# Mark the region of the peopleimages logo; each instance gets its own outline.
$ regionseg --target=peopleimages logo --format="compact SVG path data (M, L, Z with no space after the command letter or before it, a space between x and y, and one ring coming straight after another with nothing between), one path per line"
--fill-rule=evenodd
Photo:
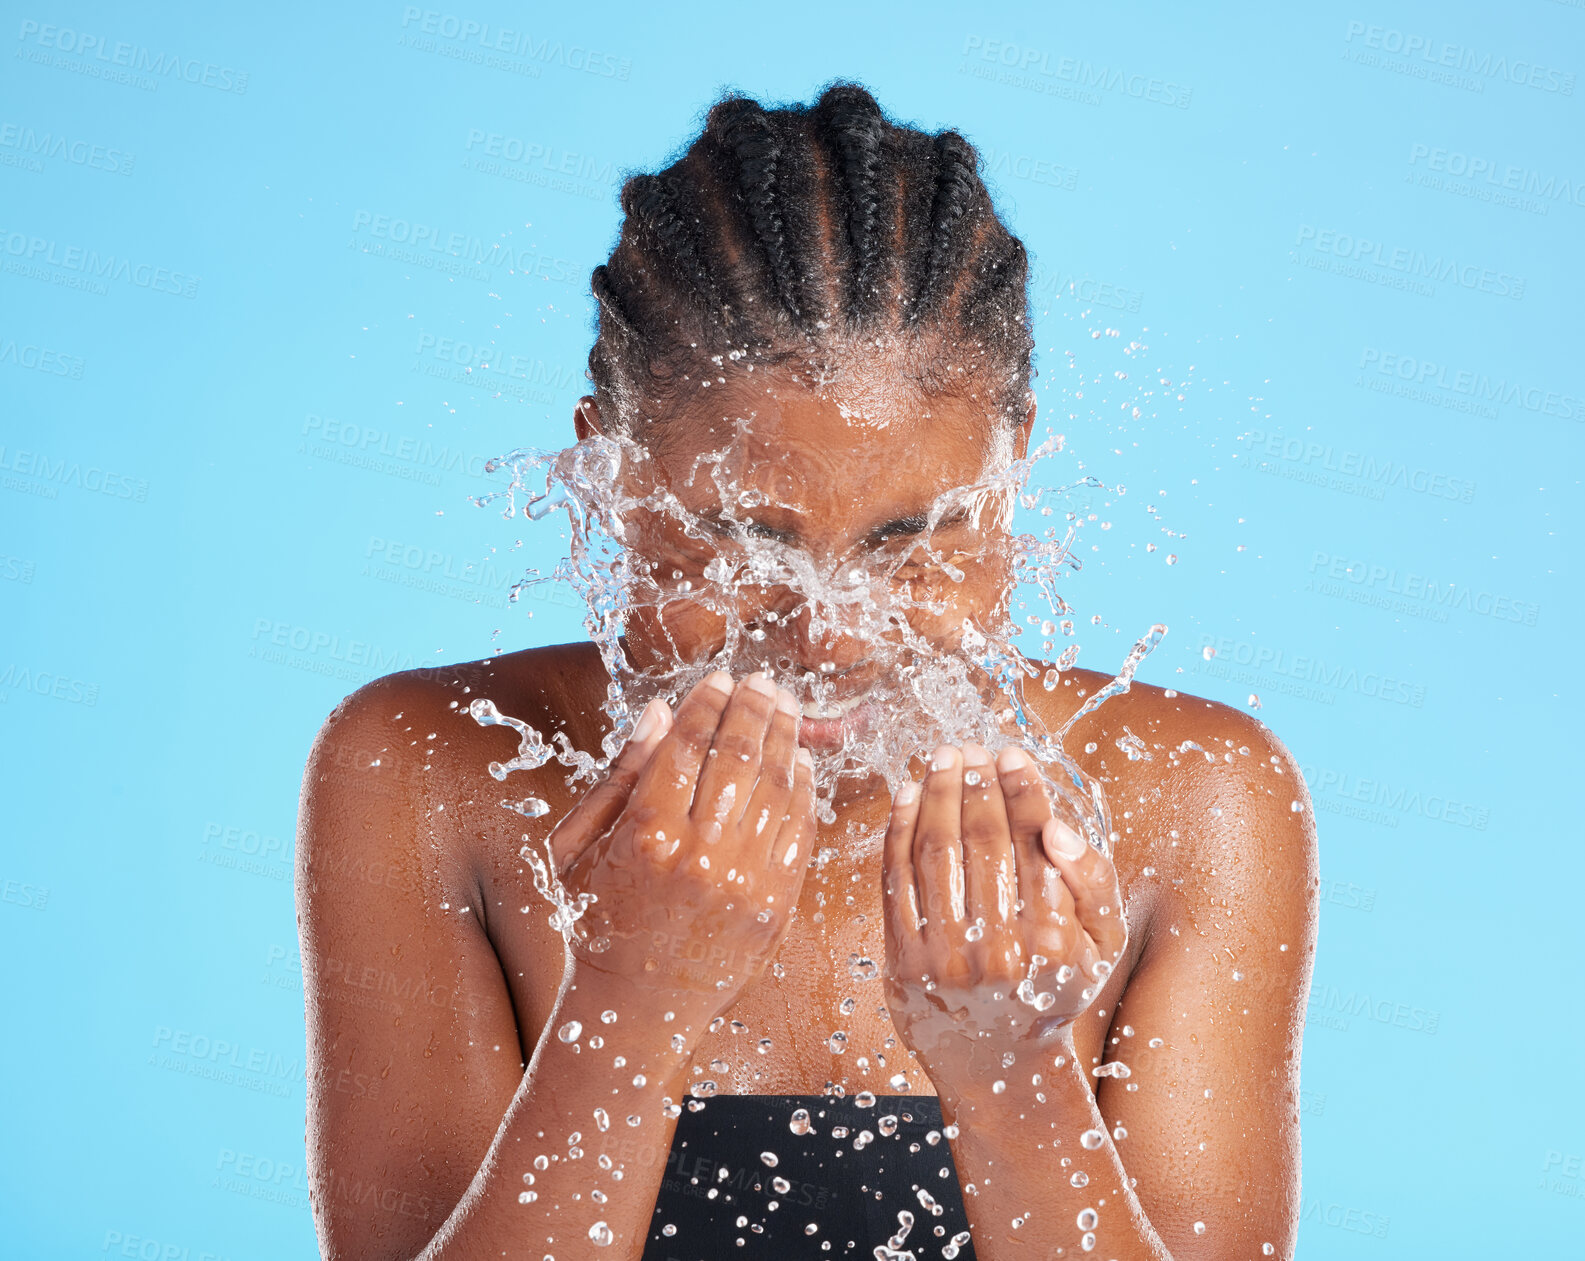
M1433 255L1411 247L1389 246L1370 238L1308 224L1299 225L1294 249L1301 252L1299 260L1323 270L1415 291L1427 296L1435 296L1428 282L1449 283L1466 289L1517 300L1523 298L1526 282L1524 278L1440 253ZM1381 269L1380 273L1370 273L1369 268Z
M1336 585L1355 589L1367 596L1400 597L1383 606L1399 611L1395 604L1405 601L1419 603L1443 615L1435 620L1445 621L1447 611L1458 611L1534 627L1539 618L1539 604L1449 581L1441 581L1411 569L1315 550L1308 569L1313 579L1328 579L1332 582L1315 581L1315 589L1324 594L1333 594L1329 586Z
M561 283L571 283L578 277L578 268L568 260L553 258L530 246L517 247L505 240L486 241L473 234L360 209L354 215L349 247L368 255L386 257L401 263L487 280L493 279L487 268L504 267L512 274L529 275Z
M104 294L109 291L103 282L109 280L123 281L134 286L190 299L196 297L200 278L145 262L139 262L75 245L64 244L56 240L0 226L0 261L7 271ZM48 268L60 269L53 274Z
M1348 23L1345 41L1352 52L1367 49L1422 63L1421 70L1453 71L1475 76L1477 80L1498 80L1555 94L1573 96L1576 74L1522 58L1511 58L1436 39L1430 36L1355 20Z
M24 343L0 335L0 365L10 365L37 371L45 375L66 377L73 380L82 380L85 364L82 357L36 344Z
M1375 347L1364 347L1360 358L1360 384L1366 388L1496 419L1496 405L1518 407L1522 410L1566 420L1585 421L1585 398L1467 369L1456 368L1445 363ZM1449 398L1438 397L1437 390L1445 393Z
M1320 657L1291 653L1285 649L1202 633L1200 648L1212 648L1211 663L1218 667L1236 666L1255 673L1266 672L1271 676L1334 691L1348 691L1367 697L1418 708L1423 706L1426 693L1424 686L1376 671L1328 661ZM1209 670L1196 666L1198 672L1216 673L1214 669Z
M1098 64L1073 56L1054 57L1049 51L1012 42L970 34L966 39L962 54L966 64L959 67L979 78L988 78L1093 105L1101 104L1100 92L1108 92L1184 110L1191 104L1193 89L1175 82ZM973 60L987 64L971 67Z
M18 40L36 51L30 61L49 56L45 50L66 54L75 61L56 57L54 65L96 77L128 82L145 90L157 90L160 79L172 79L239 95L247 92L249 76L245 71L168 52L157 53L147 47L122 41L109 42L103 36L26 19L20 25ZM136 76L154 76L141 80Z
M117 175L128 176L132 174L135 162L134 156L112 147L50 131L37 131L31 127L12 122L2 122L0 126L0 147L14 152L35 165L31 169L42 169L42 160L48 158Z
M631 60L575 43L568 44L545 37L536 39L532 32L497 27L485 22L452 14L408 5L403 11L401 25L409 37L421 35L445 41L453 46L450 51L460 59L499 68L499 60L486 54L501 54L617 80L628 80L631 73ZM412 46L431 50L416 42Z
M1520 193L1554 202L1563 201L1585 209L1585 176L1577 179L1542 173L1522 166L1502 162L1494 158L1467 154L1459 150L1414 143L1411 147L1409 167L1445 175L1505 192Z
M1357 776L1351 772L1322 767L1302 767L1301 772L1311 791L1316 810L1328 809L1323 803L1330 796L1368 807L1380 807L1397 815L1412 815L1477 831L1487 831L1491 813L1489 807L1381 779ZM1386 818L1388 826L1397 827L1398 819L1389 814Z
M1307 438L1290 437L1257 429L1249 431L1242 440L1252 455L1270 457L1264 460L1244 460L1243 469L1284 477L1373 499L1383 499L1386 489L1395 488L1466 504L1474 499L1477 484L1468 479Z

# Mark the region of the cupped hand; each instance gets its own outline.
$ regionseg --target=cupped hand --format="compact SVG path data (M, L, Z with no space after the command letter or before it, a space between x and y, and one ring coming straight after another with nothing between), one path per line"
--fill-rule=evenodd
M1061 1044L1074 1019L1092 1003L1125 949L1127 930L1114 866L1055 811L1033 760L1021 749L1009 746L994 763L984 747L938 748L922 785L905 785L894 800L883 856L887 946L887 999L895 1025L942 1093L962 1096L988 1088L1024 1050L1044 1052Z
M671 713L662 701L652 701L607 779L564 818L550 836L551 852L570 898L589 902L568 942L577 983L620 990L623 997L675 1012L676 1029L698 1030L733 1001L747 982L769 965L798 899L814 835L812 761L797 744L798 707L792 695L761 672L735 685L719 670L698 684Z

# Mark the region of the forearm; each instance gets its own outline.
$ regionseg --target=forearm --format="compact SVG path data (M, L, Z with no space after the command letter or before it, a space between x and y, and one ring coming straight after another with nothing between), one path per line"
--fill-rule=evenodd
M1068 1053L1061 1068L1043 1070L1037 1083L1021 1066L1000 1073L1006 1084L1003 1093L965 1097L942 1091L943 1116L959 1130L951 1145L978 1256L992 1261L1053 1256L1060 1246L1068 1256L1089 1256L1081 1237L1093 1230L1093 1255L1119 1261L1166 1261L1170 1256L1140 1207L1114 1141L1080 1069Z
M599 1257L603 1261L638 1258L642 1252L675 1127L676 1105L682 1101L693 1047L701 1030L632 1015L636 1008L608 990L569 987L564 990L486 1158L455 1211L422 1255L420 1261L463 1261L521 1257L536 1261L551 1253L560 1261ZM575 1020L582 1028L575 1042L563 1042L559 1032ZM600 1018L606 1010L617 1010L619 1019L608 1025ZM682 1048L673 1047L673 1034L683 1035Z

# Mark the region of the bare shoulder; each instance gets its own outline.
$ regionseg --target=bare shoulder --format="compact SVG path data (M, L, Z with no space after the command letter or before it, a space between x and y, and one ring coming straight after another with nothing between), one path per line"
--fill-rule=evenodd
M473 700L490 699L499 712L524 721L547 735L564 729L579 747L603 717L579 699L589 691L587 675L600 664L588 645L574 644L532 649L485 660L402 671L373 680L344 698L325 720L315 738L305 768L299 812L299 867L307 875L317 864L407 860L408 869L436 874L446 862L471 869L475 856L465 852L474 830L459 826L485 786L494 784L485 771L491 762L510 759L519 737L508 726L481 726L469 713ZM534 791L536 774L514 777L513 788Z
M575 729L599 722L579 701L579 680L591 667L589 645L571 644L526 650L485 660L401 671L372 680L344 698L323 722L309 755L304 791L339 780L386 797L401 790L429 797L426 786L445 792L460 759L480 748L496 749L515 739L508 728L483 726L472 718L469 708L475 700L490 700L500 713L519 719L544 732L566 730L577 744Z
M547 935L508 934L517 953L504 960L490 931L507 921L481 865L494 847L511 856L521 842L521 830L501 827L501 786L486 769L516 751L517 736L508 726L480 727L467 709L479 697L539 728L562 729L583 656L571 648L535 650L485 661L403 672L372 681L343 700L322 724L307 761L300 804L296 892L303 965L309 1080L307 1108L311 1182L324 1255L351 1255L379 1238L383 1255L417 1255L468 1187L512 1099L544 1020L543 990L528 983L544 972L560 974L563 943ZM402 1188L402 1215L355 1189L375 1185Z
M1119 875L1149 899L1178 907L1200 920L1235 898L1248 909L1284 919L1304 919L1318 879L1315 829L1309 796L1299 765L1276 734L1254 715L1231 706L1167 689L1136 682L1128 692L1114 696L1076 723L1064 744L1082 767L1102 784L1110 808ZM1069 671L1057 690L1031 699L1044 721L1058 727L1110 678L1097 672Z

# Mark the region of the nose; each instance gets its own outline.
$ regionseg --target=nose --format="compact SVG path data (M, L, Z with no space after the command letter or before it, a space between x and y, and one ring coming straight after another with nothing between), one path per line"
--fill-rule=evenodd
M872 637L859 625L860 613L853 606L816 602L804 602L789 616L782 619L785 635L778 644L796 669L825 676L846 674L865 663L872 650Z

